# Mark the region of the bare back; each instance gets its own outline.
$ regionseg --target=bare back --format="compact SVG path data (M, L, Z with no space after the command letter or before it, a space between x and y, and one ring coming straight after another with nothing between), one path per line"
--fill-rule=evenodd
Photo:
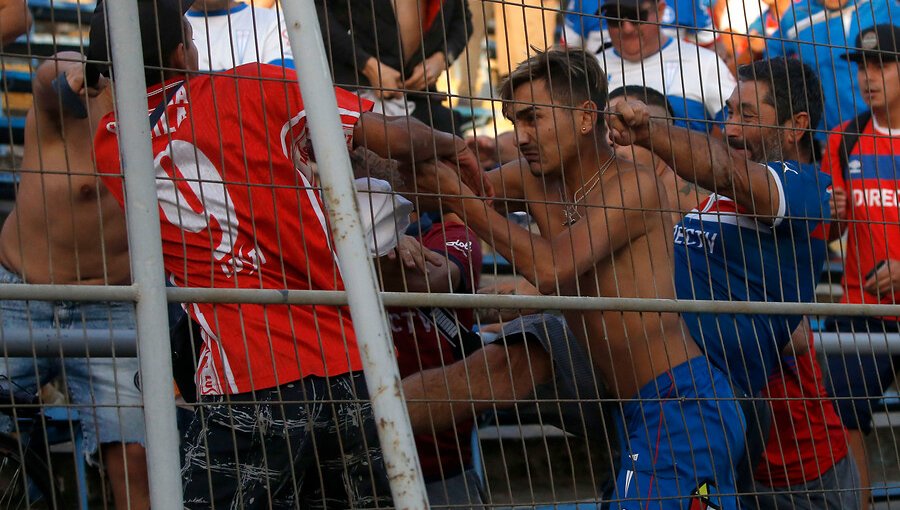
M124 214L115 199L111 197L98 178L93 159L93 135L98 120L113 107L111 93L106 91L88 101L88 119L78 119L55 111L48 112L36 101L26 119L25 149L15 207L0 231L0 264L20 275L27 283L84 284L130 284L130 275Z
M673 299L675 295L673 273L672 221L665 191L652 170L637 166L625 159L617 158L595 191L589 194L578 211L584 218L578 222L589 222L607 208L611 211L627 208L644 210L634 231L642 231L577 278L577 285L561 286L558 291L560 295ZM660 374L700 354L699 349L684 329L677 314L570 311L566 313L567 321L589 353L609 389L616 397L629 398ZM566 201L555 186L548 186L544 181L521 169L520 192L543 237L548 239L576 231L565 224L565 207L559 203ZM640 194L631 196L623 190L622 181L635 179L638 175L645 188ZM573 233L569 236L575 250L591 249ZM608 229L588 226L590 236L610 236ZM620 197L620 201L610 207L606 204L608 197ZM649 194L659 196L654 203L641 199ZM495 189L502 189L495 180Z

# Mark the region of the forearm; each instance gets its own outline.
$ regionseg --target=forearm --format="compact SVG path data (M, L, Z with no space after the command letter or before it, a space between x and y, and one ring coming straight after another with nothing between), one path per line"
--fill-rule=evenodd
M774 221L778 214L781 198L777 190L776 178L765 164L751 161L742 153L733 153L725 142L696 131L669 125L663 121L655 119L651 121L648 138L637 143L652 151L665 161L681 178L694 183L704 189L730 198L750 214L765 222Z
M429 433L448 429L456 423L472 418L480 412L499 406L506 407L532 393L536 385L546 381L551 373L549 356L539 346L530 346L523 343L507 347L495 344L488 345L463 360L448 366L425 370L402 379L403 388L414 433Z
M732 162L727 146L724 142L712 139L706 134L680 127L673 126L660 119L652 119L650 125L650 138L638 143L665 161L676 173L679 177L708 190L728 195L733 186L732 177Z
M368 111L362 115L355 129L354 138L354 143L360 144L384 158L396 159L404 162L415 163L436 159L449 159L466 149L465 141L451 134L435 130L420 121L410 117L387 117Z
M576 272L572 266L575 261L561 253L555 253L551 242L509 221L492 207L487 206L482 199L464 196L453 200L449 207L464 219L467 225L499 253L513 264L518 274L524 277L544 294L558 292L560 283L565 283L574 278Z

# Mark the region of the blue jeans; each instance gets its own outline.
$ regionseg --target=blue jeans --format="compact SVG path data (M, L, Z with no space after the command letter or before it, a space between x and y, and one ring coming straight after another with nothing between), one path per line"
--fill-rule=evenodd
M56 377L63 377L69 392L69 401L80 414L85 450L89 455L96 452L98 445L108 443L144 443L145 436L141 394L137 384L139 365L136 358L18 358L4 357L0 362L0 374L31 393L36 393L42 385ZM3 300L0 304L0 331L8 329L53 330L108 330L135 329L134 303L43 301L25 301ZM0 266L0 284L23 284L19 276ZM0 413L0 431L11 431L13 425L8 416Z

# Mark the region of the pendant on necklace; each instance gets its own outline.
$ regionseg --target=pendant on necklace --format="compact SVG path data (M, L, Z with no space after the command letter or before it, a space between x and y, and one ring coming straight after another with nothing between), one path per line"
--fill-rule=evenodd
M569 204L565 206L564 213L565 220L564 218L563 226L570 226L576 223L580 219L580 215L574 205Z

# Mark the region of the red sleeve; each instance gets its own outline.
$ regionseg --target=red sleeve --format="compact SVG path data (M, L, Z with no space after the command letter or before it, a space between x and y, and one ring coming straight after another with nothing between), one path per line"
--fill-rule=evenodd
M451 262L457 265L461 272L462 279L458 292L472 292L476 290L480 282L480 277L482 261L482 253L480 241L477 236L471 229L460 223L450 222L452 223L435 223L422 239L422 243L425 247L447 256Z

